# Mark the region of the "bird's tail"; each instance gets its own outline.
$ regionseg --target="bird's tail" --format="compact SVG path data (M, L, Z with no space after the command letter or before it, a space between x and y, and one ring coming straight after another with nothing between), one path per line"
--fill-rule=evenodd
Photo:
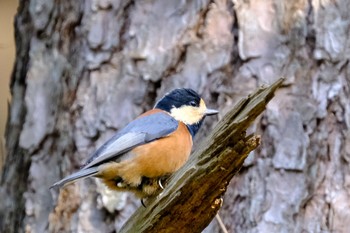
M61 180L53 184L50 188L50 189L56 187L60 188L67 184L72 182L78 179L85 178L92 176L98 173L98 168L96 167L89 167L91 168L83 169L81 170L68 176Z

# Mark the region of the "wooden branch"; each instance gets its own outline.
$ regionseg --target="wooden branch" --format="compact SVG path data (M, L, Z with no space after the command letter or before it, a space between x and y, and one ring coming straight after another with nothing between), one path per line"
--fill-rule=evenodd
M284 79L281 78L269 87L261 87L254 93L243 99L229 112L224 117L217 125L211 134L204 140L199 148L191 157L188 163L177 172L169 179L165 189L162 193L148 202L146 208L142 207L138 209L121 230L122 233L129 232L201 232L212 220L221 206L222 202L221 198L226 191L226 188L232 178L241 168L245 159L251 151L255 149L260 143L260 137L252 135L246 136L245 131L249 126L264 110L267 104L272 98L276 90L282 83Z

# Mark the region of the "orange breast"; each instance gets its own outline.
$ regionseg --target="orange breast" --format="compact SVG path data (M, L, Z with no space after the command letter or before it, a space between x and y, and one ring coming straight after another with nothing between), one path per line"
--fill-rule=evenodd
M156 178L171 174L173 173L183 166L188 159L192 148L192 137L184 123L179 122L178 128L174 132L167 136L146 144L139 146L127 153L131 153L130 158L119 163L111 162L101 165L99 174L97 176L103 179L106 184L111 188L119 190L125 189L117 187L115 181L119 176L123 181L123 183L127 184L128 188L133 187L138 187L141 183L143 177L152 178ZM163 111L155 109L145 113L140 116L145 116L153 113Z
M192 138L187 128L184 124L180 122L177 130L168 136L154 141L150 143L137 147L131 151L136 155L132 162L134 164L136 172L140 173L140 175L152 178L162 176L173 173L179 169L187 161L191 151L192 147Z

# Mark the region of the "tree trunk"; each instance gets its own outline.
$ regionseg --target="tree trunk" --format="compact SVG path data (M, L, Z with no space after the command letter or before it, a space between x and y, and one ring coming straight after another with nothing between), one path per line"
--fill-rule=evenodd
M262 145L247 158L244 167L231 183L224 198L224 204L220 212L226 226L232 232L347 232L347 223L350 219L349 195L350 127L350 5L347 0L329 1L278 1L223 1L110 1L106 0L84 1L37 1L29 0L20 2L15 25L17 53L11 84L12 99L6 133L6 149L8 153L2 173L0 188L0 232L112 232L118 229L139 204L132 196L122 193L109 193L91 178L70 186L58 193L49 191L48 187L60 178L78 169L92 152L117 130L142 112L153 107L155 100L174 87L190 87L201 93L209 106L219 108L222 116L240 99L261 84L271 83L280 76L286 76L285 85L268 106L267 111L250 130L262 135ZM214 120L208 118L196 139L196 145L211 130ZM220 232L215 222L207 228L207 232Z

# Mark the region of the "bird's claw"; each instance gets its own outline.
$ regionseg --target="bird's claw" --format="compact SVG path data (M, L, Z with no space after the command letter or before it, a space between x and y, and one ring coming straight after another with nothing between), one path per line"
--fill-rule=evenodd
M164 187L161 182L161 179L158 179L158 184L161 189L164 190Z
M141 203L144 208L146 208L146 206L144 202L144 198L141 198Z

